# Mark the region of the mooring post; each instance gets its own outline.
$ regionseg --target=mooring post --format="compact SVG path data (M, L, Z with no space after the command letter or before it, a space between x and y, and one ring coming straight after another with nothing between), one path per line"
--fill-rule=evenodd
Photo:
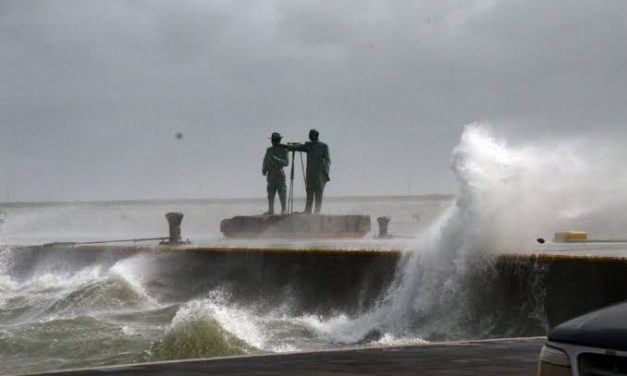
M181 224L184 214L177 212L168 212L165 216L169 226L169 239L168 243L171 244L182 243L181 234Z
M377 220L379 227L379 231L378 238L385 238L389 237L388 230L388 226L391 218L384 216L381 217L378 217Z

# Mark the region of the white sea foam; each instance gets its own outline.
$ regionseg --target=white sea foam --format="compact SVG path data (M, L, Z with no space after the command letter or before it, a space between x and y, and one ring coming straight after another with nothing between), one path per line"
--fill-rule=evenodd
M4 275L0 275L0 309L4 306L6 302L10 297L10 293L15 290L18 284L9 276Z
M40 265L35 264L30 276L19 281L2 271L9 270L12 258L19 251L3 250L0 255L0 308L15 309L6 307L6 303L11 299L29 309L21 319L25 322L34 321L52 321L60 319L69 319L83 315L99 315L121 310L151 309L159 305L146 291L142 283L143 270L142 266L143 258L136 256L123 259L110 267L105 264L97 263L75 269L71 267L59 267L54 261L52 267L47 262Z
M152 257L153 255L143 253L123 259L115 263L109 270L109 276L120 278L125 281L152 306L157 306L158 302L147 292L144 286L144 280L145 266Z
M399 338L395 337L389 333L385 333L381 338L374 342L374 344L384 346L404 346L425 344L429 342L417 337L411 337L411 336Z
M227 303L220 291L213 291L208 297L201 299L196 299L188 302L179 309L172 321L171 325L172 329L189 321L202 320L215 320L221 328L250 345L260 349L265 349L266 336L261 331L257 316L244 309L239 309Z
M91 265L74 272L66 271L48 271L34 276L23 284L31 291L47 291L72 289L85 284L106 278L107 270L100 265Z

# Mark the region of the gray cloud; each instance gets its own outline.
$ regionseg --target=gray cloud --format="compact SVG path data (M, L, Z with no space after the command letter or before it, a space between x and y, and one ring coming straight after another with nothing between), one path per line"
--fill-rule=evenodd
M269 133L278 129L291 140L304 140L309 127L316 127L331 147L333 168L328 194L405 194L410 180L413 193L452 192L456 189L448 168L450 151L457 141L464 123L487 120L512 139L558 137L588 133L622 135L627 113L624 104L627 92L626 3L622 1L456 1L291 1L285 0L250 2L189 0L185 1L10 0L0 3L0 186L10 186L12 200L31 200L263 196L265 183L259 169ZM172 136L179 131L186 135L180 142Z

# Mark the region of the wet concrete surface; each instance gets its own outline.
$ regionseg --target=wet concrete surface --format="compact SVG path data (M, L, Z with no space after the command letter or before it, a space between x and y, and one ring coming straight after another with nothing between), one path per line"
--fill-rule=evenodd
M502 376L535 375L540 351L545 338L521 338L513 339L442 343L400 347L360 348L302 353L281 354L199 360L165 362L58 372L53 375L81 376L102 375L216 375L247 376L272 375L306 375L310 376L333 375L465 375Z

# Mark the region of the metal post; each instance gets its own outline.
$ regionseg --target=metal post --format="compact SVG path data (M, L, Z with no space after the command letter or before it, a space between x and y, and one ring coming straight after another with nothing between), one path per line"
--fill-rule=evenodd
M295 156L295 152L293 149L292 154L292 162L290 176L290 183L288 201L288 209L287 211L290 215L293 211L293 205L294 195L293 191L294 181L294 172Z
M378 217L377 220L379 227L379 231L378 238L386 238L390 236L388 233L388 226L390 221L390 217L381 216L383 217Z
M181 224L184 214L177 212L168 212L165 216L169 226L169 239L168 243L173 244L182 243L181 234Z

